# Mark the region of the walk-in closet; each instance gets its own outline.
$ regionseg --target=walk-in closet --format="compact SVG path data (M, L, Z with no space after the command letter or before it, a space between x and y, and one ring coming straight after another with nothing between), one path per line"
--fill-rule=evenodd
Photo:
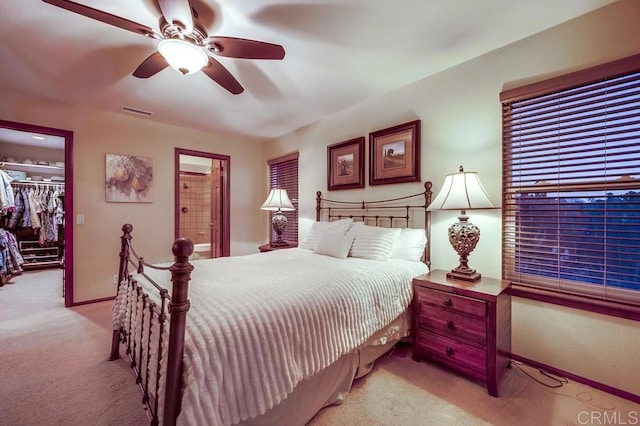
M52 285L56 287L61 303L64 295L65 235L65 160L64 138L38 137L25 132L0 133L0 272L3 286L28 286L30 279L28 275L47 269L52 270L47 276Z

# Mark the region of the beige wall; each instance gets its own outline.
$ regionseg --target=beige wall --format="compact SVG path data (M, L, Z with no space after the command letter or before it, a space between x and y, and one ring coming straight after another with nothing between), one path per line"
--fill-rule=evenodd
M118 266L119 234L122 225L127 222L133 224L135 249L149 261L168 261L172 259L171 248L174 236L174 148L179 147L230 156L231 198L231 251L233 255L255 253L259 244L260 220L264 218L259 209L264 193L255 183L263 182L261 158L253 154L257 141L201 132L114 113L78 108L0 88L0 119L74 131L74 214L85 214L85 225L74 225L74 303L112 296L115 290L112 280ZM105 153L125 154L152 158L154 170L153 203L105 203Z
M501 109L498 94L504 89L623 57L640 52L640 1L621 0L608 6L380 97L369 101L270 142L264 148L262 161L296 150L300 151L300 192L301 235L306 232L306 227L315 216L315 190L326 190L326 145L366 135L373 131L416 119L422 120L422 138L421 171L423 180L432 180L437 192L445 175L456 171L459 165L478 172L489 194L497 204L501 204ZM517 354L635 394L640 396L640 383L634 373L640 369L639 323L518 299L513 302L513 352ZM471 220L483 230L480 242L470 258L470 264L486 276L500 277L501 273L501 211L477 212L470 212ZM434 212L432 231L432 260L434 268L449 269L457 264L457 257L447 241L447 227L455 221L456 213ZM382 198L388 195L403 195L421 191L420 184L398 184L360 190L335 191L330 194L332 199Z

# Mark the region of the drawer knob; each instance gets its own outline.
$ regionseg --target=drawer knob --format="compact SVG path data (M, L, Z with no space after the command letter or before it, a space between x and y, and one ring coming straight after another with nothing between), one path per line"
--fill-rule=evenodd
M455 325L453 321L452 320L448 320L447 323L447 328L453 330L451 329L455 329Z
M451 299L447 299L444 301L444 305L448 307L450 307L454 304L453 303Z
M449 347L447 347L446 350L446 355L449 356L453 356L454 352L453 348Z

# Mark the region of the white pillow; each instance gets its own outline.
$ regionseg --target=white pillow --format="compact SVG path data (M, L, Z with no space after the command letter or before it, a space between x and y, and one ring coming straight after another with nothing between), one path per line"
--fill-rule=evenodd
M353 242L354 238L352 235L347 235L329 232L325 232L320 238L314 251L317 254L326 255L341 259L346 259Z
M384 228L366 225L355 227L348 235L355 235L350 255L354 257L375 260L388 260L395 250L397 240L401 232L401 228Z
M423 229L402 228L401 234L398 238L395 251L391 256L391 259L398 259L418 262L422 260L427 241L425 230Z
M315 222L313 223L309 232L299 244L299 248L314 250L321 236L326 232L330 232L344 235L347 231L353 221L351 218L347 218L331 222Z

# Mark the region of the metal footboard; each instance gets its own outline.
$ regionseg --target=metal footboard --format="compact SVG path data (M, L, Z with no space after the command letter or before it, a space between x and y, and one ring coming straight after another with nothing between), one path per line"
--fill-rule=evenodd
M137 255L131 243L133 226L126 224L122 228L118 292L114 305L113 320L114 329L113 333L110 360L118 359L120 343L124 347L143 397L142 401L148 409L152 425L164 424L171 425L175 423L180 410L182 381L182 357L184 345L184 333L187 312L189 308L188 293L188 284L193 267L188 260L193 251L193 245L189 239L179 239L174 242L172 249L176 262L169 267L159 267L146 263L142 257ZM169 271L173 285L172 295L143 272L145 267ZM129 271L130 266L156 289L150 295Z

